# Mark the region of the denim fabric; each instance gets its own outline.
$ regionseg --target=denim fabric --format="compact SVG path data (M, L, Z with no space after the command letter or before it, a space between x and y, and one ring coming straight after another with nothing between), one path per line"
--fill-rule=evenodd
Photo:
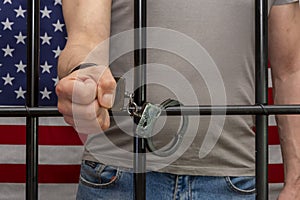
M148 172L146 179L146 194L147 200L218 200L255 200L255 177L222 177L176 175L172 174L155 172ZM133 174L128 171L122 171L117 168L89 161L82 161L80 181L76 200L133 200Z

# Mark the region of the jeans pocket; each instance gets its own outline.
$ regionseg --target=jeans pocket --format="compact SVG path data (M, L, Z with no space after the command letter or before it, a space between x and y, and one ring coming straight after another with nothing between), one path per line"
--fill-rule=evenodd
M80 178L80 183L87 186L95 188L106 188L115 184L119 179L121 175L121 171L117 168L110 166L105 165L103 164L90 161L83 161L81 165Z
M245 194L245 195L249 194L253 194L256 192L255 185L255 177L249 176L230 177L228 177L230 176L226 177L225 178L226 182L231 191L241 194Z

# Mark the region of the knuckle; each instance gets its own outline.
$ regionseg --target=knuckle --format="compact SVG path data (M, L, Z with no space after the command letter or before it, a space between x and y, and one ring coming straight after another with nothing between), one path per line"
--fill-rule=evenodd
M112 89L116 88L116 81L112 78L101 78L99 82L99 86L103 89Z
M109 120L105 120L102 126L103 131L104 130L107 130L110 126L110 121Z
M64 121L68 124L72 126L74 126L74 120L72 118L68 117L64 117Z
M57 96L61 96L61 95L63 92L63 85L59 82L56 87L55 89Z
M59 101L58 100L57 107L58 111L62 114L66 113L65 112L65 106Z
M109 115L106 109L104 113L103 112L101 119L100 117L101 122L100 120L100 125L102 129L103 130L107 130L110 126L110 120Z

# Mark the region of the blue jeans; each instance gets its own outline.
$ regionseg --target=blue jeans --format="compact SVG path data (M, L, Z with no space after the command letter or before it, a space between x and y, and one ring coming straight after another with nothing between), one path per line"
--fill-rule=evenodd
M218 200L255 200L255 177L223 177L201 176L175 175L173 174L154 172L148 172L146 179L146 196L147 200ZM133 174L128 171L122 171L117 168L89 161L82 161L80 180L77 195L77 200L132 200L134 195L133 186Z

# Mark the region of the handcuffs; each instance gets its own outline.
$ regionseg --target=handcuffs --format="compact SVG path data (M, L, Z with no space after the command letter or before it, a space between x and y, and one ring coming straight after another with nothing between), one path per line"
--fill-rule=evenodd
M187 115L181 115L181 125L178 131L170 142L162 148L158 149L153 142L153 133L155 125L160 116L163 111L169 107L176 107L183 106L183 104L176 100L172 99L168 99L163 102L159 105L151 104L153 103L146 102L140 110L137 105L133 100L133 94L129 94L125 92L125 79L123 78L115 77L117 84L115 99L113 107L110 109L113 111L119 111L123 110L124 102L125 97L129 98L129 102L126 108L128 114L132 117L139 117L140 119L137 125L136 130L136 135L141 138L144 138L146 142L146 146L149 151L155 155L162 157L167 157L171 155L178 150L182 142L188 126L189 120ZM72 69L70 73L71 73L77 70L89 67L95 66L98 64L90 63L83 63Z

